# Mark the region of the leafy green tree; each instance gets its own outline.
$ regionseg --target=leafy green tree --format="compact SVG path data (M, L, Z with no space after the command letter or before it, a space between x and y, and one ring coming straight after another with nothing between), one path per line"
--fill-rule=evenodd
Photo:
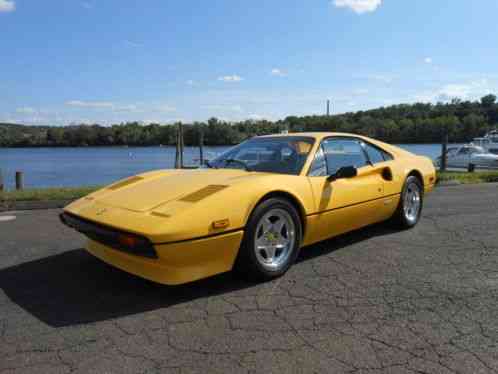
M481 104L486 108L488 108L494 105L496 101L497 97L494 95L492 93L481 98Z

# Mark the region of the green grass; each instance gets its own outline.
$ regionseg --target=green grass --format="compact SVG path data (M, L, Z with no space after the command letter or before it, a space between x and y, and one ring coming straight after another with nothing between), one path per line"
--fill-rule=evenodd
M445 172L438 172L438 182L451 181L457 181L461 183L467 184L478 183L483 183L498 182L498 171L482 171L470 173L468 172L457 172L447 171Z
M27 189L20 191L8 191L0 192L0 201L35 201L58 200L73 200L84 196L98 189L98 186L86 186L88 187L68 188L56 188L34 189Z

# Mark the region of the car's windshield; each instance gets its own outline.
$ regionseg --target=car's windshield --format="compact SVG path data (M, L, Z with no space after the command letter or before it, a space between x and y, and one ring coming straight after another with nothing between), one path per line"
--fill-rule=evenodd
M481 147L475 146L469 147L471 146L465 146L459 149L458 154L462 155L463 154L481 154L485 153L485 150Z
M215 168L223 168L244 169L250 171L267 172L285 174L298 175L303 167L311 150L314 143L314 138L298 136L276 136L274 137L262 137L254 138L240 144L229 150L210 162L209 166Z

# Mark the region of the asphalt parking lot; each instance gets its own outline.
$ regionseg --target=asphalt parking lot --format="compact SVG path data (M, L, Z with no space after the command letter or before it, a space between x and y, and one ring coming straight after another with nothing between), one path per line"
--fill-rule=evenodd
M422 221L413 231L395 232L385 225L377 225L302 250L299 261L284 278L264 284L249 284L226 274L182 287L160 286L129 275L99 261L83 251L83 237L58 223L57 210L14 212L16 220L0 221L0 372L65 373L136 373L280 372L289 373L498 373L498 184L438 188L427 200Z

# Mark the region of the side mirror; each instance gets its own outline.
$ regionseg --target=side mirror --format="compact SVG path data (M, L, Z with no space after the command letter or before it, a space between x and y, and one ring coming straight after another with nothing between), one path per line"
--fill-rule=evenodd
M343 179L352 178L357 176L357 169L353 166L344 166L346 167L342 167L336 171L336 173L329 176L328 175L327 181L331 182L339 179Z

